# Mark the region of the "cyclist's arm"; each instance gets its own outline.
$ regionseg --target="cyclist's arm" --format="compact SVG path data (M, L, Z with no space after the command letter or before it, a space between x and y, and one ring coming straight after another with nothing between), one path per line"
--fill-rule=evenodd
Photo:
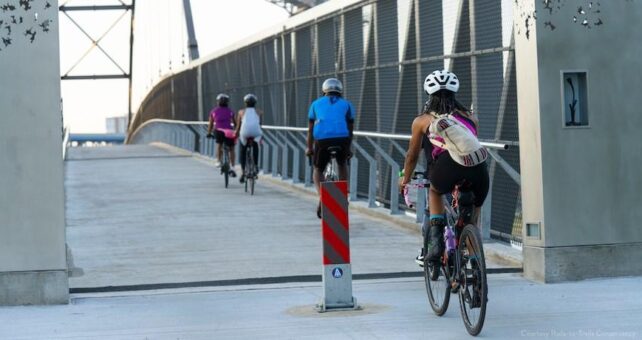
M307 148L308 150L312 150L313 140L313 136L314 120L309 120L307 138Z
M346 113L346 117L347 125L349 133L349 138L351 142L353 138L354 121L355 113L353 106L349 101L348 104L348 112Z
M409 183L412 177L421 151L422 139L425 133L426 123L426 119L429 119L427 115L417 117L413 122L412 127L412 133L405 159L404 166L404 176L402 180L401 184Z
M244 110L239 110L237 115L236 116L235 131L235 135L239 136L241 125L242 119L244 112Z
M308 127L307 138L307 142L306 146L307 148L306 153L309 151L313 150L313 133L314 125L316 121L316 112L314 107L314 103L312 103L309 109L308 116L309 122Z
M212 133L213 125L213 121L212 116L210 113L209 119L208 130L208 134L211 134Z
M259 127L261 127L262 126L263 112L262 110L258 109L255 110L257 111L259 118Z

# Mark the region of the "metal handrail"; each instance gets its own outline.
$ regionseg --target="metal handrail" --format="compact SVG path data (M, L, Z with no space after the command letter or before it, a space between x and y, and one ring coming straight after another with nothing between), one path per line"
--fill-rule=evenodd
M207 125L209 122L201 121L184 121L161 119L153 119L147 121L139 126L134 132L128 135L126 142L139 131L147 125L154 123L169 123L187 125ZM384 138L398 140L410 140L411 135L393 134L377 132L361 131L354 131L353 135L367 137ZM487 148L503 150L507 150L511 146L519 146L519 142L499 140L492 140L480 139L480 143ZM269 125L262 125L262 128L268 130L293 131L305 132L309 129L301 127L275 126Z
M263 171L270 173L274 177L281 175L282 179L289 179L288 175L292 169L292 179L294 183L300 182L301 151L305 145L307 128L297 127L263 125L265 148L261 148L261 156L263 160ZM161 141L202 154L210 154L213 150L212 140L205 141L206 128L209 123L202 121L180 121L161 119L152 119L142 124L127 137L126 143L147 143L155 141ZM365 142L373 147L373 153L365 150L360 144L362 139L355 139L352 143L354 149L368 164L368 186L367 196L369 208L377 206L377 192L378 162L374 157L380 157L391 170L390 197L390 213L395 215L399 210L398 190L395 179L400 166L374 139L387 139L391 144L393 152L397 151L403 155L406 151L396 142L402 140L408 140L412 137L408 135L360 131L355 131L354 136L363 137ZM510 146L519 144L518 142L502 141L482 141L482 145L488 147L490 156L498 163L519 186L521 180L519 172L513 169L499 154L496 150L505 150ZM351 165L350 184L350 200L357 199L357 189L359 158L355 157ZM304 185L310 186L310 167L308 162L303 162L305 174ZM425 191L419 190L417 200L417 208L425 206ZM153 124L160 124L148 133L139 135L144 128ZM417 213L417 221L421 222L423 215ZM293 157L290 163L289 157ZM281 166L278 170L279 161Z

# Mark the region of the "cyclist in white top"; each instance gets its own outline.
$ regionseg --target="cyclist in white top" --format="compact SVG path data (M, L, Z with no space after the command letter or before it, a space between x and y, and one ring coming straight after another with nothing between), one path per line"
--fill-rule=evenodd
M262 137L261 120L263 113L261 110L255 108L257 101L257 97L253 94L247 94L244 98L245 108L240 110L237 115L236 130L236 135L239 136L241 142L240 159L241 166L243 170L243 174L239 179L242 184L245 180L245 171L246 159L247 141L249 138L253 138L255 142L253 150L253 156L256 167L258 170L258 143Z

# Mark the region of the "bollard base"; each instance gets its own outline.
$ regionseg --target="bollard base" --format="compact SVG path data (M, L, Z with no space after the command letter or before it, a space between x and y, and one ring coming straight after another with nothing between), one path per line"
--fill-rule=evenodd
M352 301L348 304L334 305L326 305L324 301L319 302L315 307L318 313L322 313L336 311L355 311L363 309L358 305L355 297L352 297Z

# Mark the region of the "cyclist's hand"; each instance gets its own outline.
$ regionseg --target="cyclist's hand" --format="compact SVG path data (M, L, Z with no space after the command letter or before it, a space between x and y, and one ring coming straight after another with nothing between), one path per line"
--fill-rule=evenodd
M313 150L310 148L306 148L306 149L305 153L307 157L311 157L313 154Z
M208 133L206 136L206 138L212 138L215 136L211 133Z
M407 185L407 182L404 181L404 177L400 177L399 180L399 190L402 195L404 194L404 190L406 185Z

